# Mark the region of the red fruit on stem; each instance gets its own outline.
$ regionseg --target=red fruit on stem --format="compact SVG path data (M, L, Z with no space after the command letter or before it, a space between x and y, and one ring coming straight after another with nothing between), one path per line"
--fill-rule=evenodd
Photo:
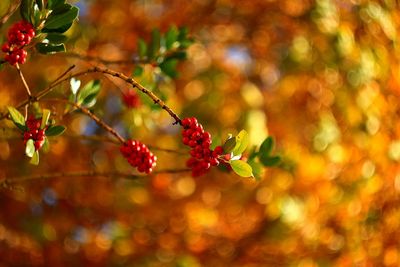
M139 141L132 140L128 140L120 147L120 151L127 160L129 164L136 168L140 172L144 172L148 174L152 172L153 169L156 165L157 157L149 150L147 146Z

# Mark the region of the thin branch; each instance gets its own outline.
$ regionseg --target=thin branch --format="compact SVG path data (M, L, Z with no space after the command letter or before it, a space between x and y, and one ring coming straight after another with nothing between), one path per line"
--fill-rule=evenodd
M75 65L71 65L66 71L59 76L52 82L49 84L51 85L55 83L65 76L66 75L75 68Z
M4 24L9 18L18 8L21 2L21 0L15 0L13 4L11 4L9 8L5 14L0 18L0 26Z
M181 124L181 120L178 115L159 98L152 92L147 89L132 78L127 76L122 73L114 71L109 69L97 67L93 67L83 71L78 72L74 74L69 75L69 77L59 80L40 92L36 96L32 96L21 103L16 107L19 108L33 101L37 101L52 91L56 87L63 82L67 81L73 77L77 77L86 75L92 73L101 73L113 76L125 81L126 83L130 84L135 88L136 88L145 94L152 99L154 103L158 105L168 113L175 121L173 124ZM7 117L8 113L0 115L0 120Z
M19 66L17 62L16 67L16 68L21 79L26 90L28 97L29 98L31 98L32 95L29 87Z
M68 101L67 99L53 98L51 99L43 99L42 101L58 102L68 104L80 110L94 121L101 127L114 136L118 139L120 143L124 143L125 139L117 132L110 126L108 125L102 120L95 115L88 109L76 103Z
M129 179L137 179L141 178L148 177L147 175L135 175L131 173L112 171L105 172L95 171L90 170L88 171L60 172L43 174L38 174L19 176L11 177L3 179L0 183L0 187L6 187L11 184L36 180L43 180L56 178L67 177L119 177ZM166 169L164 170L155 171L150 175L164 174L168 173L170 174L188 172L191 170L189 169Z

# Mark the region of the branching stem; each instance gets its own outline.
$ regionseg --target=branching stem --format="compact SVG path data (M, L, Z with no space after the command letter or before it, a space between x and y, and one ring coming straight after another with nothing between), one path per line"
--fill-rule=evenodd
M78 109L89 117L94 121L101 127L114 136L118 139L120 143L124 143L125 139L117 132L110 126L91 112L90 110L76 103L70 101L66 99L56 98L52 98L50 99L43 99L42 101L58 102L67 104L72 106Z
M158 105L163 109L175 120L174 124L181 124L181 120L178 115L159 98L152 92L150 91L135 80L133 78L129 77L122 73L105 68L94 67L69 75L69 77L64 78L57 81L53 83L48 87L40 92L36 96L32 96L18 105L17 108L20 108L25 105L33 101L38 101L53 90L57 86L73 77L77 77L86 75L92 73L101 73L113 76L118 78L124 81L145 94L152 99L153 102ZM0 116L0 119L4 119L8 114L4 114Z

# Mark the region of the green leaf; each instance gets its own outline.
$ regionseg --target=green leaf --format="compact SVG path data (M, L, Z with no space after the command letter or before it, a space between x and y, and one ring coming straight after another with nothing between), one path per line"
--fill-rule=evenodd
M52 9L56 9L63 5L64 5L65 1L66 0L49 0L46 2L48 2L47 6L48 8L54 10Z
M187 48L194 43L194 40L192 39L186 39L188 40L181 41L180 44L180 48L184 48L185 49Z
M47 130L45 132L46 136L57 136L62 134L66 129L67 128L61 125L57 125L55 126L49 126Z
M179 30L178 40L181 41L187 40L188 28L186 27L181 27Z
M29 22L33 22L31 20L31 15L33 11L34 5L34 0L22 0L21 3L20 7L20 11L21 17L25 20Z
M138 41L137 45L138 47L138 54L140 59L144 59L146 57L147 51L147 45L143 39L139 38Z
M167 32L165 36L165 45L167 50L172 49L175 42L176 42L178 38L179 32L176 26L171 26Z
M45 138L43 145L41 149L41 151L45 152L45 153L49 152L50 148L50 144L48 140L48 138Z
M227 153L231 153L234 148L235 148L236 144L236 138L234 137L230 137L232 138L228 138L225 142L223 146L224 152Z
M133 71L132 76L134 77L138 77L142 75L144 70L142 66L138 65L136 65Z
M39 163L39 151L35 151L33 154L33 155L30 161L30 164L34 165L38 165Z
M60 52L64 52L66 51L65 46L64 44L54 44L38 43L37 45L36 43L36 48L40 54L52 54Z
M266 166L270 167L275 166L279 164L281 160L281 157L277 156L269 156L261 155L259 158L261 162L264 166Z
M182 48L187 48L194 42L193 39L189 38L188 37L188 28L186 27L182 27L181 29L180 27L178 39L179 43L179 47Z
M187 57L187 55L186 51L177 51L168 56L168 58L174 58L180 60L185 60Z
M266 155L266 156L270 155L272 150L273 150L274 146L274 141L272 137L270 136L264 140L260 147L259 151L259 155Z
M49 42L51 44L63 44L67 39L68 38L64 35L59 33L51 33L47 34L46 38Z
M7 108L9 112L10 116L11 119L18 128L24 131L26 127L25 126L25 121L24 117L18 110L13 107L9 106Z
M40 129L44 129L46 126L48 122L51 112L51 111L47 109L43 109L42 116L42 120L41 124Z
M36 3L39 9L42 10L44 6L44 0L36 0Z
M253 174L256 180L259 181L261 179L263 171L263 165L257 161L251 160L250 162L250 159L247 163L252 167Z
M77 18L79 13L79 9L77 7L73 6L67 11L63 13L59 14L50 15L48 19L45 24L45 28L48 29L57 29L63 26L67 25L71 23Z
M41 21L41 12L39 7L35 2L33 10L33 24L35 27L39 26L39 25Z
M25 152L26 155L31 158L35 152L35 148L34 141L33 139L29 139L26 143Z
M173 78L177 77L178 73L177 74L176 68L178 61L177 59L167 59L163 61L159 66L163 73L164 73L168 76L172 78Z
M235 173L242 177L252 177L253 175L252 171L252 167L247 163L243 161L239 160L234 160L236 161L231 161L229 162L232 168Z
M257 150L257 146L253 146L250 153L249 152L248 161L250 161L257 157L258 153Z
M241 155L246 149L248 145L249 141L249 137L248 133L244 130L243 130L239 132L239 134L235 137L236 139L236 143L235 147L232 151L233 155Z
M159 52L161 43L161 35L159 29L154 29L152 32L152 39L150 45L150 46L147 52L148 60L150 60L154 59L158 52Z
M72 22L56 29L51 29L43 28L42 31L44 33L63 33L67 31L72 25Z
M100 91L100 81L98 80L93 80L89 82L78 92L77 98L77 102L78 104L87 105L93 101L97 96Z

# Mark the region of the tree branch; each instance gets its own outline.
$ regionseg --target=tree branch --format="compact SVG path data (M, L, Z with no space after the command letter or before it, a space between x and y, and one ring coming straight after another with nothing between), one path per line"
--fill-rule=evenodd
M15 0L14 3L12 3L7 11L0 19L0 26L2 26L9 18L18 8L21 2L21 0Z
M49 84L51 85L55 83L65 76L66 75L71 71L72 71L73 68L75 68L75 65L71 65L68 69L59 76L52 82Z
M73 77L77 77L86 75L92 73L101 73L113 76L118 78L122 80L136 88L145 94L152 99L154 103L158 105L168 113L175 121L173 124L181 124L181 120L178 115L159 98L152 92L147 89L132 78L127 76L122 73L114 71L109 69L97 67L92 67L92 68L69 75L69 77L59 80L40 92L35 96L31 96L31 98L24 101L17 106L18 109L25 105L33 101L37 101L52 91L56 87L63 82L67 81ZM6 113L0 116L0 120L6 118L8 113Z
M57 178L66 177L120 177L128 179L137 179L145 177L150 177L147 175L135 175L131 173L112 171L103 172L99 171L90 170L88 171L61 172L42 174L25 175L23 176L7 177L0 181L0 187L6 187L12 184L30 181L37 180L41 180ZM154 171L150 176L153 176L159 174L164 174L168 173L170 174L188 172L192 170L188 169L166 169L164 170Z
M17 62L16 67L16 68L20 77L25 88L29 99L32 95L29 87L19 66Z
M67 99L56 98L52 98L50 99L44 99L41 101L58 102L68 104L80 110L94 121L101 127L114 136L118 139L120 143L124 143L125 139L117 132L110 126L108 125L102 120L95 115L88 109L76 103L68 101Z

